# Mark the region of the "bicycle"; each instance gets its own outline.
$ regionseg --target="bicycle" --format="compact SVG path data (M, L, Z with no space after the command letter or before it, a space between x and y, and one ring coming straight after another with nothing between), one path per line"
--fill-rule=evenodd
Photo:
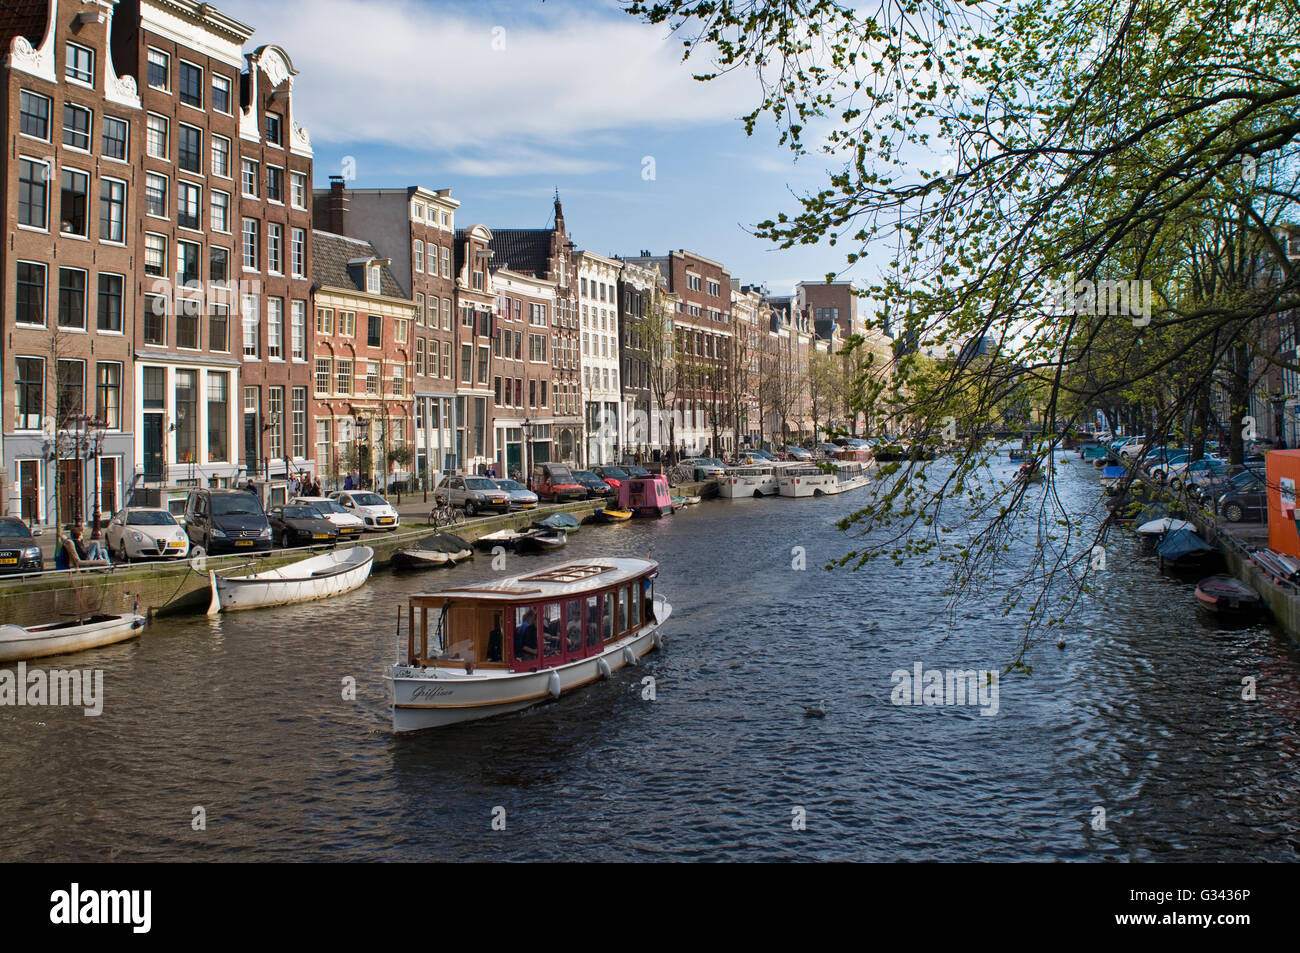
M694 482L694 474L690 467L678 464L672 467L668 472L668 479L671 486L676 486L685 483Z
M463 519L463 513L446 502L436 504L429 514L428 522L436 529L443 526L459 522L458 515Z

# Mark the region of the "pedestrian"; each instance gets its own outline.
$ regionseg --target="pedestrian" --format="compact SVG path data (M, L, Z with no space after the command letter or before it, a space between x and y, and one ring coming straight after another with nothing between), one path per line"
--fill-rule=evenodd
M351 490L355 488L355 486L352 473L350 471L345 478L343 489L346 490Z

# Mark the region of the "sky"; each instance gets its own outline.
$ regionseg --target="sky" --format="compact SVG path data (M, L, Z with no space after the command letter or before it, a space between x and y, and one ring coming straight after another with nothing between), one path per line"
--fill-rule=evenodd
M795 159L768 125L747 138L740 117L759 101L753 74L736 72L705 84L691 78L705 64L681 59L681 38L626 14L611 0L226 0L217 7L256 29L248 48L271 42L284 48L295 65L294 114L312 137L316 188L324 188L331 174L345 174L356 188L422 186L449 189L461 203L457 226L546 227L552 218L554 192L559 189L568 228L578 248L624 256L686 248L721 262L745 284L766 284L773 294L788 293L798 280L816 281L845 268L843 250L822 245L783 250L751 234L754 223L799 209L796 196L824 185L826 166L817 156ZM862 266L845 277L872 278Z

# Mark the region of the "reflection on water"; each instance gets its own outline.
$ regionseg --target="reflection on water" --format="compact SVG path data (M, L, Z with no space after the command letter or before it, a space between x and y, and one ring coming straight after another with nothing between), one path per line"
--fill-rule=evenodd
M105 711L98 719L70 709L0 708L0 856L9 859L427 859L814 858L1295 860L1300 850L1300 817L1295 806L1300 655L1269 626L1221 627L1197 615L1190 584L1168 579L1122 537L1113 547L1098 597L1075 612L1063 652L1051 645L1032 651L1033 676L1002 679L997 717L981 717L977 707L894 706L890 701L895 669L1000 669L1014 652L1015 636L992 595L967 597L949 614L936 570L874 563L857 573L819 569L849 543L833 524L855 505L850 498L709 502L666 520L588 527L572 537L566 555L648 555L663 563L658 590L674 604L667 649L604 683L525 713L396 740L388 732L387 690L381 670L398 652L397 616L411 590L491 576L490 559L419 575L379 574L362 590L322 603L156 623L138 642L59 659L58 665L104 669ZM1093 468L1064 462L1059 468L1063 499L1082 510L1096 506ZM546 557L511 557L509 571L553 561ZM1240 699L1245 676L1257 678L1257 700ZM805 547L808 570L791 569L794 546ZM803 709L825 699L827 718L806 718ZM642 700L642 677L655 678L655 701ZM205 808L207 830L191 830L196 806ZM506 830L492 830L493 808L504 808ZM342 698L348 677L356 678L357 701ZM806 830L791 827L795 807L806 813ZM1106 812L1105 830L1091 826L1098 806Z

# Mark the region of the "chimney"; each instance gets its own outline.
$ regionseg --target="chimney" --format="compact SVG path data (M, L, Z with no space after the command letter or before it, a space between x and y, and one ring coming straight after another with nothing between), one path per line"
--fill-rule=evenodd
M328 222L327 228L330 232L341 235L346 235L346 215L348 207L348 201L344 189L344 178L340 175L332 175L329 177L330 183L330 193L327 206Z

